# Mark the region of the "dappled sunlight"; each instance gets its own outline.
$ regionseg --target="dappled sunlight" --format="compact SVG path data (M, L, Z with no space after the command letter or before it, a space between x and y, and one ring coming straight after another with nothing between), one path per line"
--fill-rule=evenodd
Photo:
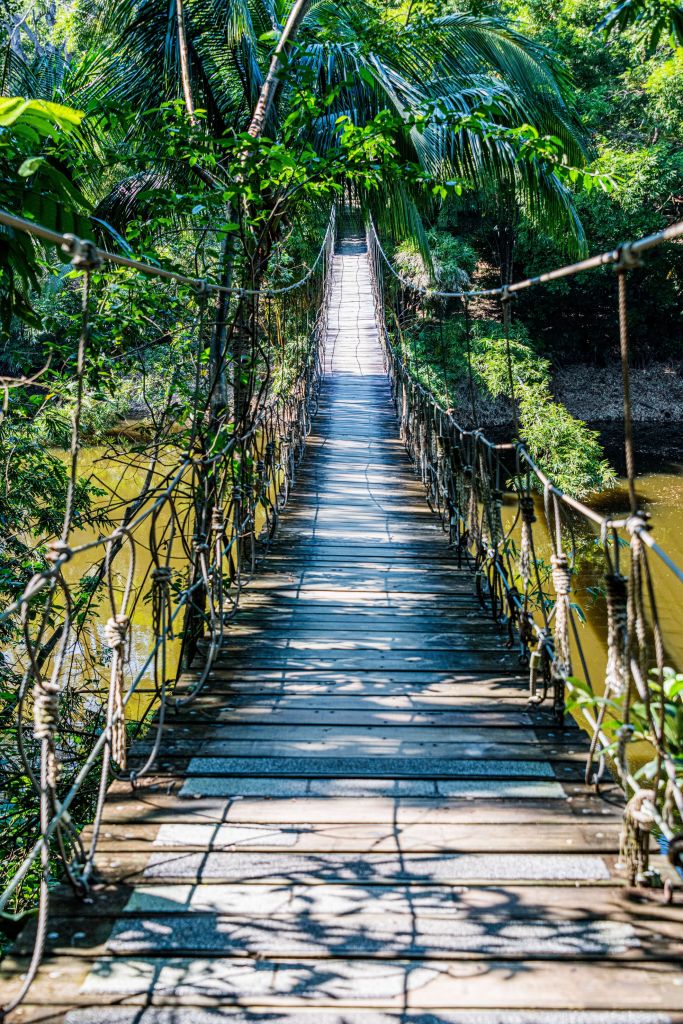
M683 911L676 904L653 911L637 894L622 888L618 862L621 799L609 783L598 795L584 783L585 739L574 725L559 726L548 705L529 706L526 672L506 633L483 615L470 567L457 568L446 535L421 496L424 492L401 451L372 315L357 324L372 299L364 245L343 243L328 324L328 378L295 492L264 567L248 584L200 695L172 715L153 772L132 788L115 782L106 805L98 866L102 889L83 918L83 948L93 951L71 993L66 1024L303 1024L672 1024L653 1004L673 990ZM612 1010L616 984L627 993L645 985L651 1001L635 1016ZM151 754L150 741L142 741L129 754L133 770ZM48 948L60 952L59 939L48 938Z

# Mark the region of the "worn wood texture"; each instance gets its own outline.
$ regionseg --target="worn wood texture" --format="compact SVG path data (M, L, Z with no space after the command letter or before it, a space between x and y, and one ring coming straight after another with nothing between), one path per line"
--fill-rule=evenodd
M506 639L479 609L469 571L455 569L441 526L428 508L399 440L377 338L364 247L346 241L335 259L335 284L328 316L327 375L315 428L294 495L267 565L248 590L205 691L195 704L171 718L154 775L134 790L115 782L107 800L98 863L100 886L93 902L83 906L59 891L44 964L27 1004L12 1020L80 1024L476 1024L683 1024L683 909L625 889L618 867L621 803L613 791L599 797L581 782L586 740L573 724L558 730L547 708L528 708L525 679ZM22 937L4 967L4 988L14 990L29 953L30 933ZM132 751L132 766L149 751L145 741Z

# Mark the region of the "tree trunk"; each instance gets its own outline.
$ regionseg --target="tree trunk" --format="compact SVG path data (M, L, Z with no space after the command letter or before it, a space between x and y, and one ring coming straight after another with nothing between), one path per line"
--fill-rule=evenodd
M191 86L189 59L183 5L183 0L176 0L176 11L178 42L182 86L185 103L191 125L195 126L197 122Z
M279 76L281 58L288 53L306 15L311 0L295 0L271 60L268 72L255 107L247 133L254 138L259 138L263 133L273 104L282 85L282 81Z

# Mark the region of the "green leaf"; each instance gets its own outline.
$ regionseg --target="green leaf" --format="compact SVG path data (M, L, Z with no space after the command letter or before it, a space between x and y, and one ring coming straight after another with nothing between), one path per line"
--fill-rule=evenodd
M34 174L45 162L45 158L41 156L28 158L20 165L18 172L21 177L28 177Z
M81 112L57 103L34 99L26 100L20 97L0 98L0 127L9 127L19 120L25 118L37 128L49 129L52 125L56 125L64 130L68 130L79 125L85 115Z

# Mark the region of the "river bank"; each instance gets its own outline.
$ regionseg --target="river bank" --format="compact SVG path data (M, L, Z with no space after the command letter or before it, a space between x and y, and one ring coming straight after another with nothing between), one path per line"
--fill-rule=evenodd
M621 368L619 362L602 367L573 364L553 370L551 386L554 399L563 404L573 416L586 422L601 433L609 434L610 425L619 426L623 423L623 402ZM658 443L683 453L683 360L649 364L643 368L631 368L631 388L633 423L659 428ZM476 390L476 422L497 436L511 429L510 406L506 398L493 398L490 394ZM452 406L458 419L466 426L472 426L471 403L467 382L463 381L452 393Z
M562 367L553 374L553 390L556 400L564 404L573 415L590 423L605 424L623 419L622 377L620 364L613 363L602 368L580 364ZM683 422L683 362L670 361L665 363L654 363L642 368L631 368L631 396L634 423L667 423L671 421L678 425L678 444L683 442L680 426Z

